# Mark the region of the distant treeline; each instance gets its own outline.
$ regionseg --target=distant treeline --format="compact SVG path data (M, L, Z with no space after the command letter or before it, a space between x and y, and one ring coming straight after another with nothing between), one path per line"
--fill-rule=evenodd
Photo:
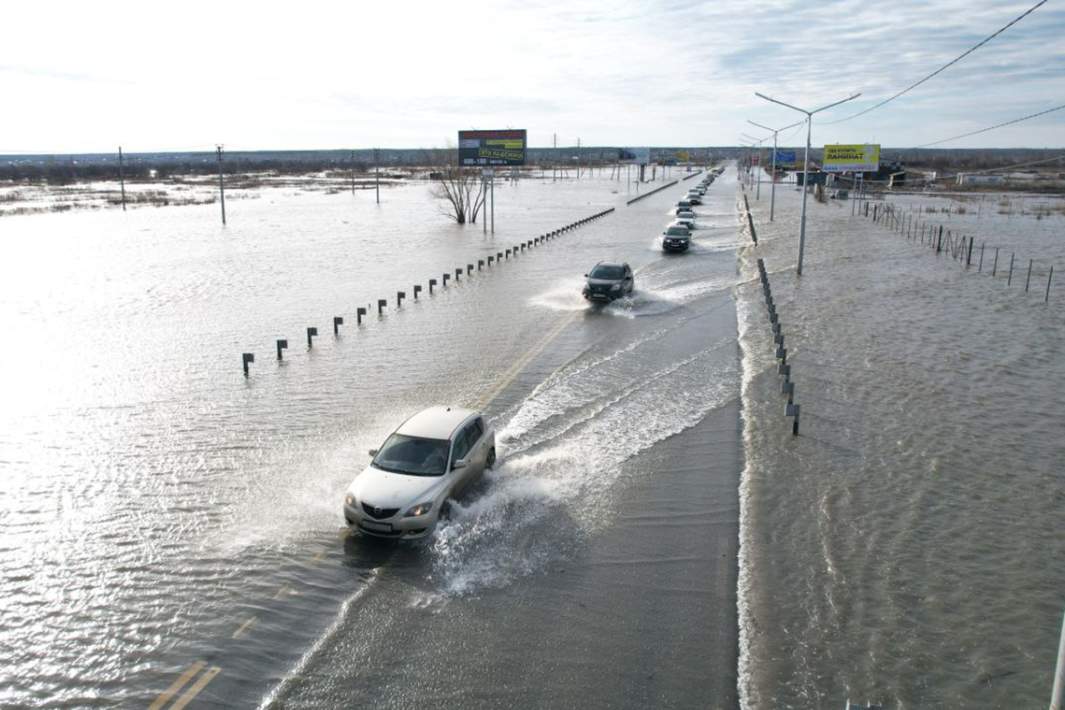
M120 172L116 159L110 162L84 162L72 160L8 163L0 164L0 180L58 185L72 184L76 182L118 180ZM365 174L371 167L368 163L347 161L342 163L334 159L296 160L275 159L250 161L237 158L223 161L223 171L227 174L256 172L289 175L342 169ZM181 176L214 175L218 172L218 160L154 160L142 158L124 161L121 171L127 181L159 181Z

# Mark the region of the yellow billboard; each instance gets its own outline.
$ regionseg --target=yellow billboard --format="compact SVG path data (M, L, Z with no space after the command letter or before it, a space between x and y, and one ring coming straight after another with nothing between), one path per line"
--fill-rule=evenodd
M822 165L825 172L842 172L846 171L859 172L876 172L879 168L880 144L831 144L824 146Z

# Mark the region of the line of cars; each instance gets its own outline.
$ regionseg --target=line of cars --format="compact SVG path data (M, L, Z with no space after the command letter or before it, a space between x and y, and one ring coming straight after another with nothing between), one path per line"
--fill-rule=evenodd
M343 503L343 514L348 525L364 534L379 538L416 539L429 535L441 519L447 517L451 500L482 478L486 470L492 469L496 461L495 433L481 412L459 407L433 406L414 414L389 435L380 448L370 450L371 461L355 478L346 490ZM586 276L583 297L592 302L609 302L634 292L634 272L628 263L598 262ZM676 207L677 220L667 228L663 242L663 249L685 251L688 247L695 217L691 207L698 204L719 171L709 173Z
M664 252L671 253L685 252L689 249L691 242L691 234L696 227L694 207L701 205L706 191L719 173L715 171L707 174L700 183L690 189L686 196L677 203L675 210L675 219L664 229L661 246Z

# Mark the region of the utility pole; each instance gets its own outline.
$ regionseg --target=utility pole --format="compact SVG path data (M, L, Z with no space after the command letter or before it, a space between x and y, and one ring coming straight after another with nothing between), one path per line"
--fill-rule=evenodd
M222 166L223 146L219 143L216 147L217 151L220 198L222 222L225 227L226 224L225 202L224 193L223 168Z
M491 203L491 231L494 235L494 169L493 169L489 178L490 191Z
M124 187L123 156L122 146L119 146L118 151L118 162L120 182L121 196L122 207L123 211L126 211L126 195Z
M351 188L352 196L355 197L355 152L351 150Z
M557 133L553 133L553 183L556 179L557 161L558 160L557 153Z
M379 189L380 185L379 178L379 151L376 147L374 150L375 174L376 203L380 205L380 193Z
M765 100L790 108L806 115L807 131L806 147L804 156L803 185L803 194L800 225L800 238L797 268L797 275L801 276L802 269L805 235L807 194L809 186L809 152L811 143L812 117L815 114L854 99L862 94L856 93L849 97L821 107L812 111L808 111L772 98L755 91L756 96Z

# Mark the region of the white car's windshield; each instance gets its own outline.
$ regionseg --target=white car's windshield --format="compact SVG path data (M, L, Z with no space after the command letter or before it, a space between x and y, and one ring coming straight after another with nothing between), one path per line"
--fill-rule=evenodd
M412 475L435 476L444 474L446 467L449 448L449 441L415 437L395 433L389 437L373 460L373 466L386 471Z

